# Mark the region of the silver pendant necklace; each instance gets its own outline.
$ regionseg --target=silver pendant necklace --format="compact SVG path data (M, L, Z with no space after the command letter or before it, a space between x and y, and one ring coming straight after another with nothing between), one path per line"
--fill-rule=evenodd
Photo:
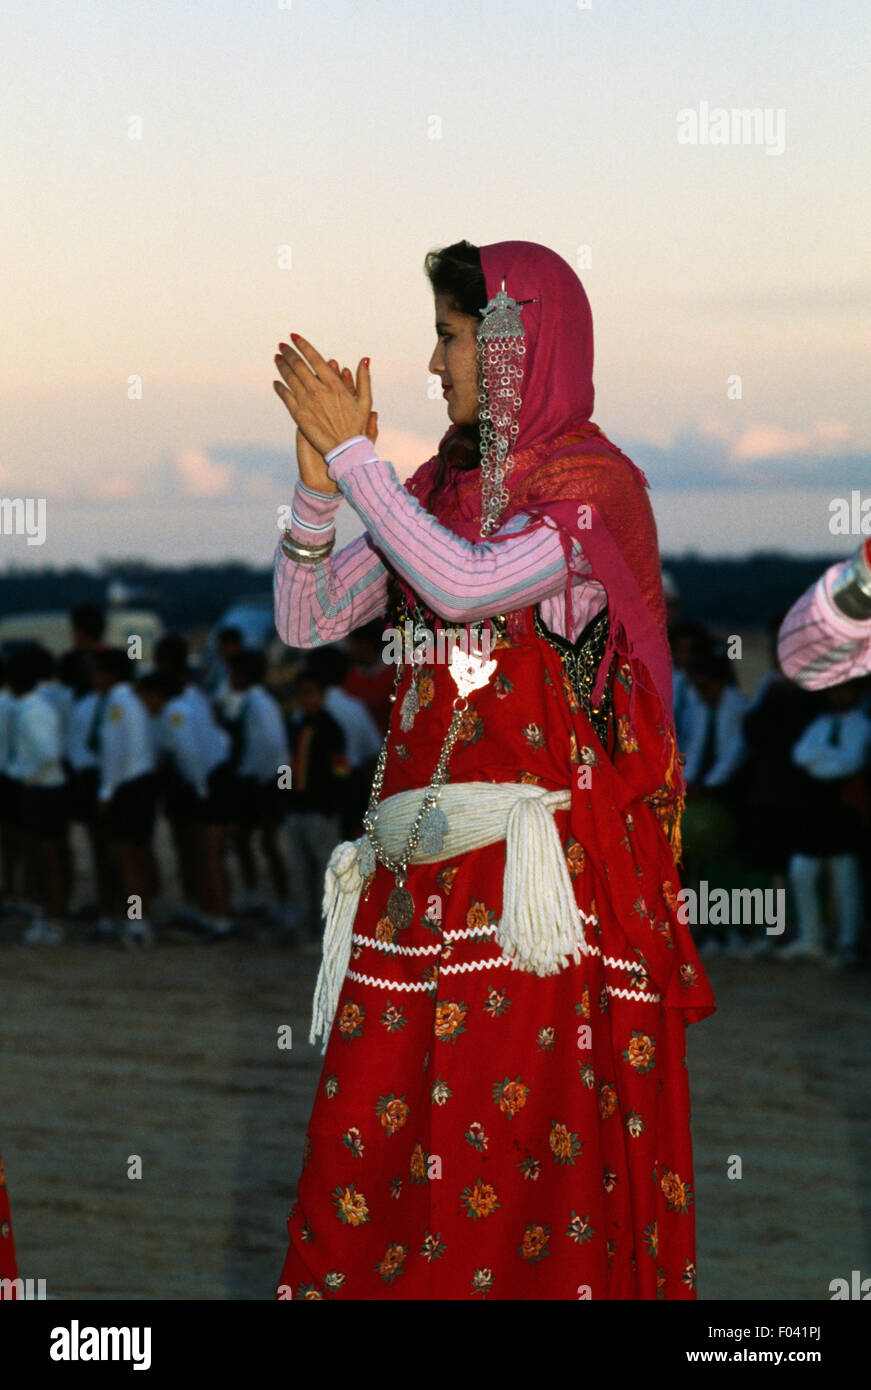
M377 836L378 807L387 763L390 729L385 737L376 767L368 809L362 820L368 843L360 849L360 869L365 880L374 870L376 859L395 875L395 884L387 900L387 919L398 932L404 929L413 921L415 900L406 885L410 860L419 847L424 854L435 854L442 846L447 829L447 819L437 804L447 777L448 762L458 735L463 715L469 707L468 694L488 683L497 667L496 659L486 661L476 652L464 653L456 644L451 650L448 669L459 691L453 702L452 718L435 767L402 851L395 857L388 856ZM412 680L400 710L400 726L407 732L420 706L416 686L417 676L412 672ZM391 701L395 699L404 664L398 664ZM409 700L412 689L415 695Z

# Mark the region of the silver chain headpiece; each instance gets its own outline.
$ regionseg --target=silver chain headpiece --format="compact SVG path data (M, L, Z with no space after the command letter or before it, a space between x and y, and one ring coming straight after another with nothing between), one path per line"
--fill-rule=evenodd
M521 319L519 303L506 293L503 278L501 288L483 310L482 321L477 330L479 426L482 490L481 536L486 537L496 530L509 497L506 480L513 461L513 449L519 430L518 418L522 400L520 393L526 351L524 326Z

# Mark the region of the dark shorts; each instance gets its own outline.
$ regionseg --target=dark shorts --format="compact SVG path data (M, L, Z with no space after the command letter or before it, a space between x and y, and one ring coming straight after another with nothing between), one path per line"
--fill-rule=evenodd
M208 778L208 794L203 811L203 822L208 825L224 825L236 823L239 819L238 796L238 781L229 763L224 763L212 770Z
M0 823L18 823L20 811L21 784L3 774L0 774Z
M88 825L94 824L97 816L97 800L100 776L98 768L94 767L77 770L68 769L69 809L70 819Z
M113 841L146 844L150 841L154 825L157 796L157 780L154 774L146 774L121 785L109 802L104 814L109 836Z
M19 810L19 824L25 833L39 839L60 839L66 834L69 818L69 800L66 786L45 788L23 786L20 791Z
M262 783L253 778L241 778L237 776L233 779L235 783L236 822L241 826L248 829L267 824L272 825L280 823L286 815L288 806L287 793L272 782Z

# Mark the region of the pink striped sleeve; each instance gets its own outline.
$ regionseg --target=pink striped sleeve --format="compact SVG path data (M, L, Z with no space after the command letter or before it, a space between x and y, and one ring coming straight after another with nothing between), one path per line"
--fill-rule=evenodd
M283 553L280 543L276 550L274 569L274 614L277 633L291 647L309 649L341 639L361 625L385 612L387 603L387 570L365 533L317 565L299 564ZM292 537L304 544L319 544L335 535L335 515L342 500L341 492L333 495L314 492L297 482L288 529Z
M815 690L826 688L865 674L871 669L871 620L848 619L836 606L832 597L832 586L852 561L848 560L831 566L793 605L783 622L778 634L778 660L785 675L806 689Z
M565 637L565 604L566 567L562 543L554 528L543 526L516 538L475 544L462 539L436 521L401 484L390 462L378 460L368 439L358 435L327 453L328 471L367 526L379 551L413 588L429 608L447 622L467 623L503 611L512 611L540 601L553 600L544 616L548 625ZM579 577L573 637L604 604L604 590L599 583ZM507 532L521 526L528 518L518 514L503 528Z

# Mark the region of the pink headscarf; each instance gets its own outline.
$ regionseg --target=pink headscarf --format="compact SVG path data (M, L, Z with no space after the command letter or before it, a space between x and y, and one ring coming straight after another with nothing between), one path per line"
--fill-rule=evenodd
M503 524L519 510L534 518L521 532L547 523L559 531L567 560L566 619L571 622L573 548L580 541L591 575L605 586L612 623L593 693L598 700L604 687L610 652L620 648L642 660L670 722L672 715L672 670L666 632L657 535L644 475L590 419L594 405L592 312L582 283L567 262L551 249L531 242L506 241L479 248L488 300L502 287L516 302L531 300L520 308L526 343L518 437L508 478L509 501L500 518ZM481 471L458 468L450 444L457 427L452 425L440 442L439 453L420 468L405 486L426 506L441 458L449 461L444 484L430 509L440 522L462 538L481 544ZM592 527L579 530L579 501L593 508Z
M517 450L558 436L591 420L594 403L593 368L593 323L589 302L581 281L563 258L545 246L523 241L506 241L479 248L489 300L498 292L504 279L507 294L517 301L534 300L521 306L520 313L526 334L526 349Z

